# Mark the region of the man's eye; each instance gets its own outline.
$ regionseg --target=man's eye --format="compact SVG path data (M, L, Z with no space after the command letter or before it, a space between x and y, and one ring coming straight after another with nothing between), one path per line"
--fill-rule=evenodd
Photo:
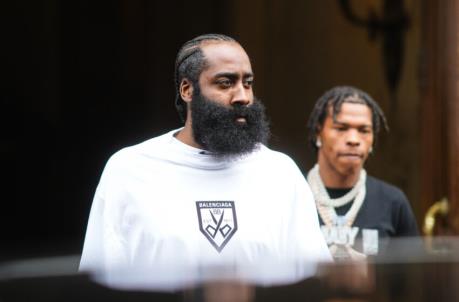
M231 86L231 81L229 80L220 80L216 83L218 83L218 85L224 88L227 88Z
M253 79L249 79L245 81L244 84L245 86L249 87L253 86Z

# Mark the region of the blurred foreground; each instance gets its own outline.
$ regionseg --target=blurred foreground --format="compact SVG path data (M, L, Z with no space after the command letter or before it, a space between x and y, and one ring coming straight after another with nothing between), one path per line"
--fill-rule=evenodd
M332 264L302 264L302 271L306 271L305 278L298 280L290 278L292 269L291 264L269 263L256 264L240 267L199 268L191 270L187 268L163 268L151 274L145 271L131 271L124 276L131 281L131 286L121 288L107 287L98 282L97 275L91 276L77 272L79 256L69 256L0 263L0 301L162 301L340 301L459 301L459 237L443 237L441 238L426 238L421 245L419 239L408 239L392 240L383 254L377 257L351 261L344 259Z

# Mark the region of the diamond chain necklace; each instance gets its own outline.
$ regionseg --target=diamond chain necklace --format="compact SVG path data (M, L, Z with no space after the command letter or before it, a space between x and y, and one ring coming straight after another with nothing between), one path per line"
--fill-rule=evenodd
M320 176L318 163L316 164L308 174L307 179L315 199L319 214L326 226L346 226L351 227L354 222L358 212L362 206L366 193L366 188L365 184L366 180L366 171L362 169L359 176L359 179L354 187L347 193L339 198L331 199ZM354 201L351 207L344 216L338 216L334 208L342 206L352 201L353 199Z

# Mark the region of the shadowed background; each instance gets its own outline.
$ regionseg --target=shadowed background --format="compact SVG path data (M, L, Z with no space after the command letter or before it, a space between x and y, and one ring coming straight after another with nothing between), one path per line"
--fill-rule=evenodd
M392 131L382 136L368 167L370 173L401 187L409 197L419 222L421 217L419 175L420 123L418 77L419 70L421 9L415 0L403 1L410 25L402 28L399 70L396 88L391 87L387 79L383 32L357 26L347 19L338 1L225 1L159 1L137 0L99 1L19 0L2 2L2 88L0 92L0 153L2 198L0 214L0 261L25 257L48 256L80 252L93 195L105 162L113 152L180 126L180 122L174 107L173 69L175 56L182 43L200 34L214 32L227 34L239 40L250 56L256 76L255 93L265 102L272 124L271 146L290 155L305 173L312 165L315 157L306 145L306 121L313 104L322 93L333 86L347 84L359 87L374 97L386 113ZM367 17L369 6L382 16L381 1L352 1L354 14Z

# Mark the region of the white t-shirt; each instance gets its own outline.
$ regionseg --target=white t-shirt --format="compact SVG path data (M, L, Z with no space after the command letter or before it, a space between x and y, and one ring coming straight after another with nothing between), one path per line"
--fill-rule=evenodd
M170 284L183 277L176 276L180 270L192 268L249 266L261 263L301 262L314 263L331 260L330 254L320 230L314 201L308 185L295 163L287 155L273 151L262 145L254 152L237 160L223 161L179 141L172 135L179 130L175 130L131 147L125 148L114 154L107 163L96 191L89 219L80 266L80 270L98 273L102 281L116 286L135 287L149 278L143 276L129 279L127 271L141 270L151 272L151 282ZM297 274L312 274L306 270Z

